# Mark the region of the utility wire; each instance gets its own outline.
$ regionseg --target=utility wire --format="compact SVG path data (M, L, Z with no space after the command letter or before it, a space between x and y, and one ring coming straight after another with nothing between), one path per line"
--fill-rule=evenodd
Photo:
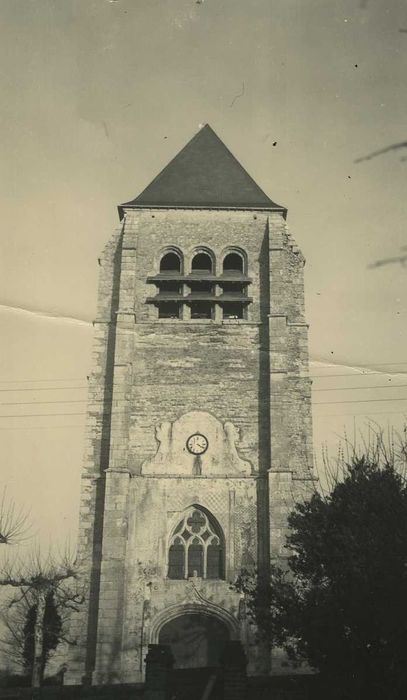
M82 389L86 389L89 387L86 385L83 386L69 387L55 387L21 388L0 388L0 392L17 392L28 391L30 392L45 391L72 390Z
M38 401L16 402L0 402L0 406L7 406L28 405L32 405L55 404L64 404L81 403L85 403L88 401L85 399L81 400L64 400Z
M65 386L43 387L28 387L20 388L16 387L12 388L0 388L0 392L35 392L42 391L77 390L83 390L88 389L88 385L81 385L79 386ZM326 376L320 375L308 375L312 379L318 378L321 379L331 379L341 377L358 378L370 377L374 375L383 375L384 373L378 372L368 372L370 373L354 374L345 373L347 374L327 375ZM391 374L395 377L407 375L407 372L399 372ZM389 373L385 373L387 377Z
M83 381L84 377L82 376L75 378L62 378L26 379L4 380L0 380L0 384L36 383L63 382L70 382ZM354 371L364 374L363 369L369 367L394 366L407 365L407 362L403 361L399 362L388 362L364 363L362 368L356 367ZM314 377L328 378L331 376L354 376L352 372L347 374L335 375L310 375ZM365 374L371 374L382 373L376 371L369 371ZM332 367L338 366L336 365L329 365L324 369L328 370Z
M355 413L314 413L314 417L316 420L323 419L327 419L333 417L346 417L350 418L361 417L368 419L373 415L405 415L406 411L373 411L373 412L353 414ZM43 426L16 426L0 428L0 431L29 430L40 430L74 428L74 429L85 428L85 424L77 425L72 425L68 424L64 425L54 425L50 423L50 424Z
M393 384L389 385L377 385L369 386L361 387L363 386L347 387L341 387L323 388L313 389L314 392L341 391L345 391L353 390L357 391L360 390L383 389L392 389L403 388L407 387L407 384Z
M407 397L397 397L395 398L371 399L331 401L323 402L314 402L313 406L341 404L349 404L386 402L407 401ZM30 417L53 416L53 417L71 415L87 415L87 412L79 412L77 413L51 413L45 414L41 413L29 414L4 414L0 416L2 418L15 418ZM117 411L103 411L102 414L108 414L117 415Z
M324 375L309 374L310 379L329 379L345 377L359 378L370 377L376 375L390 374L395 377L405 375L407 375L407 371L388 373L389 372L371 371L365 372L355 371L355 373L347 373ZM87 383L86 385L74 386L59 386L57 385L53 387L24 387L20 388L16 387L11 388L11 387L4 388L0 387L0 392L27 392L47 391L70 390L83 390L88 388ZM22 383L31 383L43 381L55 381L53 380L21 380ZM0 382L0 384L13 384L18 383L17 379L9 382ZM54 380L57 381L83 381L83 377L77 380Z
M59 425L57 426L50 424L46 426L17 426L2 428L0 428L0 431L29 430L38 430L57 429L61 429L70 428L75 429L80 428L84 428L86 424L78 425Z
M355 414L353 413L314 413L314 419L325 419L333 417L340 417L338 416L347 417L345 416L352 418L357 417L361 417L368 418L373 415L389 415L393 414L402 415L406 415L406 411L376 411L372 412Z
M322 405L337 404L344 404L363 403L384 402L407 401L407 397L401 397L399 398L393 398L375 399L353 400L338 401L318 402L313 403L314 406Z
M73 382L79 381L83 381L84 377L83 376L79 378L64 378L58 379L60 378L48 379L25 379L19 380L21 379L15 380L0 380L0 384L21 383L40 383L57 382L61 381L66 382L75 381Z
M383 362L367 363L363 363L363 365L359 368L363 369L365 367L369 367L388 366L407 365L407 361L402 361L398 362ZM332 366L339 366L334 364L330 365L328 364L326 368L327 369ZM309 361L313 362L313 359Z
M73 413L45 413L27 414L15 414L1 415L0 418L11 418L34 417L49 417L68 416L87 415L87 412L77 412Z
M333 378L346 377L356 377L354 378L369 377L375 375L388 375L395 376L406 375L407 373L406 371L385 372L377 371L365 371L355 370L355 372L347 373L336 374L324 375L319 375L309 374L310 378L329 379Z
M348 391L352 390L359 391L382 389L393 389L406 388L407 384L401 384L399 385L393 384L391 385L378 385L363 387L359 386L355 387L347 387L327 388L313 389L313 392L325 392ZM6 402L0 402L0 406L36 405L53 404L70 404L87 403L87 399L75 400L67 399L69 400L30 401ZM93 399L91 403L103 403L106 399Z

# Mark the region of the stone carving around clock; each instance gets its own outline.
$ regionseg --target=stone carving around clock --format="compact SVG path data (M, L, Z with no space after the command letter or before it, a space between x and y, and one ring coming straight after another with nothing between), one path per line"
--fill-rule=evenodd
M250 462L241 458L238 453L237 447L240 437L239 430L230 422L222 423L211 414L201 411L193 411L185 414L173 422L164 422L156 426L155 435L158 447L155 455L142 464L142 475L167 475L192 476L198 474L202 476L249 476L252 472L252 467ZM199 461L199 471L195 468Z

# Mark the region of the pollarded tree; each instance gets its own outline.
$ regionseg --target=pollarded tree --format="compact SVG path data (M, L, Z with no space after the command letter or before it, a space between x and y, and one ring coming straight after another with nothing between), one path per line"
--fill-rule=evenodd
M342 481L337 480L330 495L313 494L309 500L297 505L289 517L290 534L286 542L290 552L286 570L273 566L270 583L266 588L250 576L241 576L237 586L245 592L251 612L264 636L274 645L283 647L294 662L304 661L319 672L329 685L331 697L397 700L406 697L407 687L407 488L405 478L395 469L394 460L377 450L366 457L354 454Z
M9 545L19 544L25 539L30 528L29 522L28 513L22 509L17 507L14 501L7 496L6 488L4 488L0 500L0 544Z
M62 613L72 610L77 610L84 598L77 587L78 571L72 558L68 553L57 559L50 555L44 559L37 550L23 563L4 561L0 568L0 586L11 587L18 591L9 604L9 609L18 605L23 601L28 601L27 609L31 611L29 623L32 631L28 638L23 634L18 634L11 620L8 629L15 641L14 650L19 646L21 655L32 658L31 667L32 688L37 688L41 685L46 658L55 643L64 640ZM49 608L51 600L57 611L61 622L61 626L55 624L52 631L53 639L47 639L48 630L47 625L47 603Z
M55 593L51 590L46 597L45 602L45 608L43 622L43 638L40 677L43 678L45 667L52 651L56 649L62 637L63 622L55 598ZM25 623L22 630L23 642L21 651L26 674L32 676L35 658L35 630L38 608L38 603L36 601L26 609L26 616Z

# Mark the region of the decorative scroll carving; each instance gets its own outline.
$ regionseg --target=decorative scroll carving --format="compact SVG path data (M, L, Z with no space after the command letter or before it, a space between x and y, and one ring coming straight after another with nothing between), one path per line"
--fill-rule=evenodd
M156 427L155 435L158 445L157 451L153 458L145 461L142 466L142 475L168 475L191 476L196 475L198 471L203 476L247 476L251 474L252 470L250 462L241 458L238 453L237 446L240 439L240 430L230 422L223 424L212 415L206 412L194 411L185 414L172 423L165 422ZM196 467L196 461L194 457L188 450L186 444L189 436L196 433L204 435L208 441L208 448L199 458L199 471Z

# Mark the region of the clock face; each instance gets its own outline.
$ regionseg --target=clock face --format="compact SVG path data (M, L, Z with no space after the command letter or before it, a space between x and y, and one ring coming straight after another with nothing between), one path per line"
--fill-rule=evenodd
M203 435L198 433L195 433L188 438L186 445L189 452L195 455L199 455L204 453L208 447L208 442L207 438Z

